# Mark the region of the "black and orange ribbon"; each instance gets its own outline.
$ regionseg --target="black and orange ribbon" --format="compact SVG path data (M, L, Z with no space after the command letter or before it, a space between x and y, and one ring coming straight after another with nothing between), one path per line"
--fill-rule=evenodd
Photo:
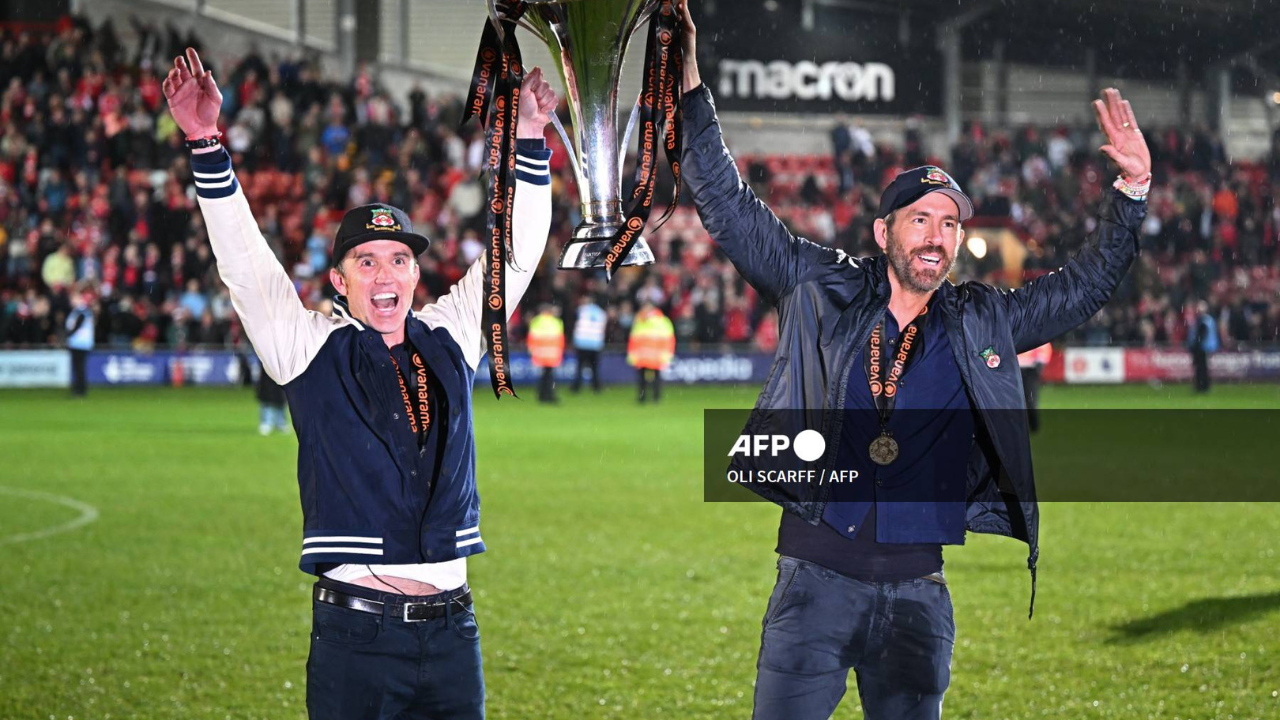
M611 240L605 262L607 276L611 280L617 268L622 266L645 227L651 212L656 181L659 143L663 144L675 181L675 190L671 202L659 221L658 227L668 219L678 203L680 187L681 130L683 117L681 91L684 59L681 42L682 25L672 0L663 0L650 20L639 109L639 146L634 186L622 226Z
M488 214L486 235L488 246L484 288L485 302L481 320L483 333L489 343L491 383L496 397L504 395L516 396L509 365L509 348L505 291L507 266L512 260L512 216L516 179L515 142L524 69L514 26L525 11L526 3L522 0L511 0L498 5L500 20L508 26L500 37L493 23L486 21L462 120L463 125L473 117L479 117L485 129Z
M918 356L923 342L923 319L928 311L927 304L917 317L903 329L899 337L898 348L886 373L884 369L885 359L883 335L883 320L877 322L870 339L865 361L870 389L879 419L882 432L886 428L896 404L898 387L912 359Z
M392 353L391 360L396 372L410 427L417 438L420 446L424 444L432 423L430 408L429 388L426 367L421 355L415 350L409 348L409 352L416 374L416 391L418 402L418 410L416 414L406 382L398 362Z

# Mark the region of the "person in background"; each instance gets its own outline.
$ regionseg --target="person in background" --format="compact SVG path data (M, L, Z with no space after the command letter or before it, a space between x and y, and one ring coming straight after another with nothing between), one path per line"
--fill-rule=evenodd
M1023 386L1027 409L1029 427L1033 433L1039 430L1038 400L1042 381L1043 368L1052 360L1052 346L1048 342L1029 351L1022 353L1017 356L1023 382Z
M76 278L75 267L70 246L64 243L58 247L56 251L48 256L42 264L41 277L46 286L47 286L57 294L74 283Z
M675 334L672 322L652 303L646 302L636 316L631 331L628 344L627 362L638 370L639 402L644 403L652 386L652 402L659 403L661 390L661 372L667 368L674 358Z
M548 304L541 307L540 311L530 322L527 342L533 364L541 370L538 399L543 403L554 403L558 402L555 392L554 371L562 364L565 343L563 322L559 315L559 308Z
M255 394L260 406L260 416L259 435L266 437L274 431L285 434L289 433L289 427L286 420L285 407L287 400L284 388L273 380L265 370L260 370L258 376L255 389Z
M1194 388L1196 393L1207 393L1210 388L1210 378L1208 362L1208 355L1219 350L1219 338L1217 322L1210 313L1208 303L1201 299L1196 305L1196 310L1188 337L1188 346L1192 355L1194 374Z
M607 323L607 314L591 297L584 297L578 307L573 333L573 344L577 358L575 378L572 387L572 392L576 394L580 392L585 370L590 368L593 393L599 393L603 389L600 374L600 354L603 348Z
M66 319L67 344L71 357L71 388L73 397L83 397L87 392L87 359L94 347L95 331L95 320L92 308L92 294L88 291L73 294L73 307Z

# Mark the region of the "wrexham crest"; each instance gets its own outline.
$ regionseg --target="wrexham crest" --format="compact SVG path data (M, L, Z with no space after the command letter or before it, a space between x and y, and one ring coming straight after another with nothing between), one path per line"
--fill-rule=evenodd
M374 230L401 231L401 227L390 210L381 208L372 209L372 215L370 220L366 227L367 229Z
M1000 365L1001 359L992 346L987 346L979 355L985 362L989 369L997 369Z
M921 179L922 183L947 186L951 184L950 179L939 168L933 167L928 167L925 177Z

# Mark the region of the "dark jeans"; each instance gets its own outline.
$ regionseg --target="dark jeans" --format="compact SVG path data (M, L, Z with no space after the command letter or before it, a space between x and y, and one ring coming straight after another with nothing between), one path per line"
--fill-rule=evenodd
M590 369L592 388L594 392L599 393L602 389L599 366L600 360L600 351L577 350L577 364L575 377L572 387L572 393L580 393L585 371Z
M1208 362L1208 354L1203 350L1193 349L1192 354L1194 374L1194 388L1196 392L1207 392L1210 388L1210 378Z
M540 402L551 403L556 402L556 398L554 377L554 368L544 367L541 371L539 386L538 398Z
M778 561L779 574L764 620L753 711L754 720L828 720L844 695L849 669L856 671L858 690L866 720L919 720L940 718L943 696L949 684L955 629L951 599L942 573L901 582L863 583L809 562L783 556Z
M484 686L478 625L472 608L451 602L446 617L420 622L406 622L388 610L380 616L313 601L313 625L310 654L307 664L307 707L310 720L481 720L484 716ZM385 604L422 601L440 602L463 595L467 587L423 598L409 598L321 578L321 585Z
M656 403L660 400L661 388L661 372L657 370L647 369L639 369L639 402L645 402L648 395L652 395L652 401Z
M87 392L87 362L90 352L85 350L78 350L70 349L72 375L71 390L73 396L84 396Z

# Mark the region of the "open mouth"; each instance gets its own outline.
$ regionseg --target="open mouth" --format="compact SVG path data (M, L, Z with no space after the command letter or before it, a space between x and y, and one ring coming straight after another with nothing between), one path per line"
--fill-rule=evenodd
M941 253L920 253L915 256L927 267L939 267L943 261L943 257Z
M381 311L387 311L395 309L398 303L398 296L394 293L387 292L375 294L372 298L371 302L374 309Z

